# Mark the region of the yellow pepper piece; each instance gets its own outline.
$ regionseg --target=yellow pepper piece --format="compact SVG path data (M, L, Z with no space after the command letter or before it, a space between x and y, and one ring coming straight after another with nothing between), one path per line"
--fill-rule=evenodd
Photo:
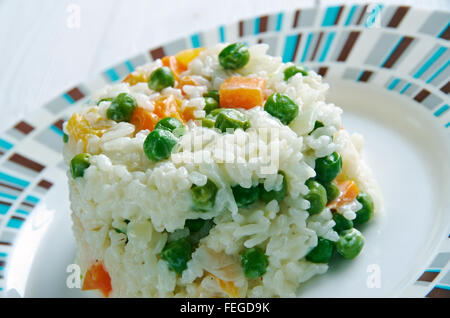
M184 50L179 52L175 55L175 57L178 61L181 64L187 68L190 62L200 55L199 54L206 49L202 47L199 48L196 48Z

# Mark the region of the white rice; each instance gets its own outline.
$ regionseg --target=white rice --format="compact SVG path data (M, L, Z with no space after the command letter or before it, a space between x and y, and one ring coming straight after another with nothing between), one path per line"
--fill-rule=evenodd
M187 133L181 138L178 147L169 160L154 163L147 158L143 151L143 142L150 131L144 130L133 136L134 127L131 123L105 121L110 126L101 137L90 136L85 145L71 136L63 151L68 165L73 156L81 152L89 152L92 156L84 177L75 179L68 173L74 233L78 244L78 262L84 273L95 261L102 261L111 278L113 297L228 297L214 277L231 282L239 289L238 297L294 297L299 284L327 271L329 265L312 263L305 260L305 255L317 245L318 235L335 242L338 238L330 209L326 208L318 215L308 215L309 202L302 197L309 192L304 182L315 175L314 160L338 151L343 157L343 170L340 178L354 180L360 190L369 193L375 201L375 211L380 210L381 200L377 187L369 169L362 159L362 138L358 135L351 135L341 127L341 108L326 102L325 96L328 86L316 72L310 71L308 77L297 74L285 82L283 72L291 63L283 64L280 58L266 55L267 45L250 46L250 62L238 72L225 71L220 67L217 57L224 44L205 49L184 74L194 76L201 85L184 87L185 98L182 107L196 107L194 114L198 119L205 116L202 94L210 89L217 89L226 78L232 75L255 76L266 78L267 94L277 91L286 94L300 106L299 114L288 127L259 107L243 111L250 120L251 128L245 131L239 129L233 134L224 134L189 123ZM193 253L187 268L180 276L169 270L166 262L160 258L160 253L167 241L168 234L184 227L185 220L200 218L207 219L214 218L215 225ZM263 181L266 190L279 189L283 181L281 175L264 173L268 162L285 173L288 183L288 196L281 202L255 203L251 209L237 208L230 186L249 187ZM184 96L179 89L168 88L159 93L150 90L145 82L132 86L122 83L107 87L94 96L93 100L116 96L123 91L134 96L139 106L152 112L153 108L151 101L166 95ZM244 250L256 246L262 248L270 261L267 270L261 279L247 280L242 271L238 255ZM208 178L219 187L213 209L205 214L192 211L191 185L205 185ZM105 118L110 102L104 101L97 107L89 104L80 112L90 124ZM351 220L361 205L356 200L339 208L338 213ZM158 60L137 69L136 74L148 75L162 63ZM280 148L278 161L271 161L268 149ZM277 136L265 135L259 128L277 128ZM320 121L325 125L308 135L316 121ZM119 233L112 228L117 228L128 234Z

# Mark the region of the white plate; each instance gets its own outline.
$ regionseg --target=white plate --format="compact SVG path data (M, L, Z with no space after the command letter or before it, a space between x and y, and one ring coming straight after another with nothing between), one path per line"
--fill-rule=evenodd
M95 89L120 78L137 66L159 56L163 50L166 55L187 47L212 44L223 40L231 42L239 39L250 44L260 41L271 44L272 54L301 63L323 74L331 86L328 99L344 108L343 122L347 130L363 134L365 138L365 157L381 187L385 203L384 212L363 228L366 245L361 255L354 261L333 260L328 272L302 285L299 292L302 297L373 297L408 296L450 297L450 245L449 240L450 208L450 155L448 95L449 68L448 23L450 15L444 12L430 12L401 7L372 7L356 6L330 7L315 11L300 10L260 17L191 36L165 45L133 58L110 69L91 82L82 84L58 97L43 107L41 111L0 135L0 184L0 212L0 227L0 292L9 297L83 297L93 295L67 286L67 268L75 258L75 243L72 235L66 178L60 152L60 119L65 119L77 106ZM352 40L359 31L356 41L351 45ZM381 20L372 18L379 15Z

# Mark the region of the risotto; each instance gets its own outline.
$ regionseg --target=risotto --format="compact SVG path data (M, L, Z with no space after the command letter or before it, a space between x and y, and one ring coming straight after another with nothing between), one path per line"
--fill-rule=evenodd
M138 68L121 82L104 88L64 124L64 157L67 164L74 235L77 243L77 263L82 268L83 290L98 290L106 297L294 297L300 285L315 275L326 273L331 257L353 259L361 252L365 239L357 228L370 220L379 211L381 199L370 170L362 159L362 135L348 133L341 124L342 109L324 99L328 85L314 72L266 54L267 45L261 44L248 47L240 43L187 50L152 62Z

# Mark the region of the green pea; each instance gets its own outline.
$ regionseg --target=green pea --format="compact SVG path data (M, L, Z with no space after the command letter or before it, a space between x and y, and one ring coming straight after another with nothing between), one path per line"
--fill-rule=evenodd
M203 97L207 98L208 97L214 98L219 104L220 100L220 95L218 90L211 90L203 94Z
M229 129L236 129L240 128L244 130L249 129L250 125L248 118L244 114L239 111L235 109L220 109L220 112L218 112L214 126L223 132L225 132Z
M331 155L316 159L315 164L316 179L322 183L328 183L334 180L341 171L342 167L342 159L339 153L333 152Z
M318 243L306 256L306 260L307 260L314 263L328 263L328 262L331 258L333 254L334 244L333 242L327 239L320 237L318 237Z
M150 76L148 82L148 87L153 90L158 91L160 91L165 88L169 87L173 87L175 84L175 78L170 68L163 66L153 71Z
M309 73L305 70L299 67L294 65L289 67L284 70L284 80L286 81L293 76L298 73L300 73L304 76L307 76L308 74Z
M308 135L312 134L315 130L319 128L324 127L324 124L323 123L319 121L315 121L315 123L313 129Z
M111 101L111 102L115 99L111 97L105 97L107 98L103 98L98 101L97 104L98 106L101 102L106 101Z
M234 198L238 207L244 207L249 205L257 201L260 193L259 186L255 186L248 188L241 187L240 185L235 185L237 186L232 187L232 190Z
M211 210L214 206L216 194L218 190L217 186L210 180L208 179L206 184L202 186L193 185L191 188L192 193L193 207L194 210L200 212L206 212Z
M264 186L265 185L261 183L259 186L260 190L260 197L263 202L267 203L273 200L277 200L279 202L283 200L287 193L287 182L285 174L283 172L279 172L279 174L283 175L283 177L282 186L280 190L273 190L269 191L265 190Z
M242 253L240 258L243 271L246 277L250 279L254 279L260 277L265 274L269 263L268 259L263 250L257 247L252 247L254 248L247 249Z
M299 109L298 105L291 99L286 95L279 93L275 93L270 95L266 101L264 106L264 110L273 116L279 119L283 124L287 125L298 115Z
M169 269L173 271L178 274L181 274L187 267L187 263L191 258L192 250L192 246L186 238L180 239L166 244L161 253L161 258L166 261L167 261Z
M151 161L157 162L169 158L173 149L176 145L178 141L174 134L167 130L161 129L155 129L148 135L144 142L143 148L146 155Z
M63 142L66 143L69 141L69 134L68 136L65 132L63 135Z
M215 98L211 97L205 97L205 104L204 111L208 114L213 110L218 108L220 107L218 102Z
M137 105L136 101L134 97L126 93L120 93L117 97L112 100L111 104L108 108L106 112L107 118L115 121L120 122L124 121L129 122L134 111Z
M331 182L329 183L324 183L321 185L325 188L327 196L327 203L328 203L334 200L338 197L340 193L340 189L339 188L335 182Z
M334 227L333 228L336 232L340 233L345 230L347 230L353 228L353 224L352 220L349 220L347 219L342 215L338 213L334 213L333 215L333 219L335 222L336 223Z
M336 243L336 249L338 253L346 259L352 259L356 257L361 251L364 245L365 240L362 234L356 229L352 228L353 229L345 230L340 233L339 239Z
M91 155L86 153L80 153L73 157L73 158L70 163L70 168L71 174L74 179L79 177L83 177L85 171L90 165L89 158L90 160Z
M220 65L225 69L232 70L238 69L243 67L249 62L250 56L248 49L244 44L240 43L235 43L229 45L222 50L218 56Z
M185 127L181 121L176 118L172 117L166 117L162 119L158 121L158 122L155 126L155 130L157 129L161 129L166 130L172 133L177 137L184 135L185 131Z
M310 208L307 210L311 216L312 215L319 213L324 209L327 203L327 196L325 188L318 182L312 179L308 179L305 184L309 189L308 194L303 197L310 202Z
M368 222L372 217L374 213L374 204L372 198L367 194L362 192L357 196L357 200L362 204L362 208L356 212L356 218L354 219L354 223L357 224L362 224Z

